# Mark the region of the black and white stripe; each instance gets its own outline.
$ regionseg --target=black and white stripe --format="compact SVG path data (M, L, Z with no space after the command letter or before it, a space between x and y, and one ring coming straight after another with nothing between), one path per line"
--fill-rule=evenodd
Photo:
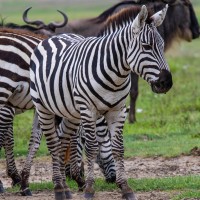
M53 181L55 185L55 191L56 199L64 199L66 195L70 195L69 189L65 182L64 173L64 163L59 163L58 154L64 160L63 150L66 149L67 144L65 138L75 135L81 121L85 134L85 148L88 164L88 171L85 194L86 198L93 196L93 191L94 176L93 167L98 150L98 143L96 139L96 121L102 114L106 119L111 137L113 155L116 162L116 181L126 198L135 199L132 191L128 186L125 174L123 156L124 152L122 132L125 119L121 119L125 104L125 100L130 90L130 74L131 70L137 73L151 85L154 92L161 93L166 92L172 87L172 81L168 66L163 56L164 44L155 26L161 24L166 13L166 8L152 16L150 24L145 22L148 13L144 5L134 21L121 29L102 37L96 37L84 38L80 36L72 34L64 34L52 37L40 43L34 51L31 57L31 68L30 72L31 84L31 93L39 118L41 128L46 137L48 147L52 156L53 166ZM59 142L56 132L54 119L56 115L64 118L61 125L63 139ZM58 194L57 189L64 192Z
M24 31L14 31L11 29L0 29L0 73L1 71L0 80L0 128L1 126L0 135L0 146L5 148L6 157L7 165L7 171L8 175L12 178L13 185L19 183L21 179L17 171L14 159L13 148L14 144L13 133L13 119L17 108L21 112L24 110L33 108L33 105L30 94L30 81L29 74L30 56L32 52L35 47L40 41L47 37L43 37Z

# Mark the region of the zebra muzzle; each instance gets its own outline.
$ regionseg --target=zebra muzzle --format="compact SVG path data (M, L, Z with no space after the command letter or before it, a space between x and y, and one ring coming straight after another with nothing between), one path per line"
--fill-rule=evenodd
M158 77L159 77L158 80L157 80L153 82L151 82L151 87L153 92L158 93L164 93L168 92L171 88L173 84L172 77L171 73L168 71L164 69L162 70L161 71Z

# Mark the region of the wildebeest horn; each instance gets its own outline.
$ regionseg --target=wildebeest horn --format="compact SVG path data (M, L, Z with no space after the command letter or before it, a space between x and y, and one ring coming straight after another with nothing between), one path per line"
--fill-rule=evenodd
M25 23L35 25L41 28L45 27L43 28L47 27L52 30L55 31L56 28L58 28L62 27L66 25L68 21L68 16L67 18L66 14L59 10L56 10L62 15L64 19L64 21L60 23L52 22L47 25L43 22L44 21L38 20L32 21L27 18L27 15L28 11L33 7L30 7L26 9L23 14L23 18L24 22L27 22Z
M41 25L45 26L44 22L40 20L38 20L32 21L27 18L27 15L28 11L33 7L30 7L26 9L23 14L23 18L24 22L27 22L25 23L30 24L38 26L43 26Z
M68 16L67 18L66 14L59 10L57 10L60 14L61 12L62 17L63 15L64 21L60 23L52 22L47 25L50 29L55 30L55 28L59 28L65 26L66 25L68 21Z

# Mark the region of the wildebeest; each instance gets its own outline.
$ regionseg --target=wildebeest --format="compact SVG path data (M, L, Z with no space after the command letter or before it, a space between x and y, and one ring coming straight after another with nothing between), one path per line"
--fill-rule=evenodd
M120 10L129 7L133 7L137 5L145 4L149 7L155 12L162 8L166 4L164 3L169 3L169 8L164 22L158 29L165 42L165 51L170 48L170 47L174 41L179 40L192 41L192 39L198 38L200 34L199 29L199 25L192 4L190 0L136 0L130 1L126 0L115 5L105 11L97 17L88 19L77 20L73 21L69 21L67 25L61 28L58 28L54 31L57 33L70 33L68 32L79 34L85 36L85 37L90 36L96 36L104 26L105 23L109 16L113 15ZM132 84L130 92L130 101L129 122L132 123L136 121L136 101L138 94L138 77L135 73L131 73L131 78Z

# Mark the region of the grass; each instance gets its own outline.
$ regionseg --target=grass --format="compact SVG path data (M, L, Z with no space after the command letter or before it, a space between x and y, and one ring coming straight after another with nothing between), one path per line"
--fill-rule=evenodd
M88 0L83 3L79 0L71 1L66 2L65 0L59 0L59 2L55 1L49 1L49 3L42 3L42 1L36 0L31 0L27 1L23 0L19 0L15 1L11 0L3 0L1 1L0 2L0 17L5 18L6 18L6 22L14 22L18 24L24 24L23 20L22 19L22 14L26 8L31 6L32 8L29 12L28 17L31 19L35 20L40 19L46 23L48 23L52 21L58 21L62 20L62 18L59 13L56 12L56 10L60 10L66 13L70 21L71 20L92 17L96 16L115 3L117 2L113 0L106 1L90 0ZM80 4L81 2L81 6L80 8Z
M176 177L158 178L152 178L132 179L128 179L129 186L136 192L140 192L159 191L163 191L167 192L172 191L175 193L179 190L178 195L173 195L172 199L174 200L189 197L199 197L200 187L199 183L200 181L200 176L174 176ZM103 179L99 178L95 180L95 184L94 188L96 192L101 191L114 191L118 190L116 184L110 184L106 183ZM31 183L29 188L33 191L42 190L52 190L53 186L52 182L42 182L40 183ZM68 184L71 190L76 192L78 188L75 182L76 181L68 180ZM8 188L6 192L16 192L20 189L17 187L13 188L15 189Z

